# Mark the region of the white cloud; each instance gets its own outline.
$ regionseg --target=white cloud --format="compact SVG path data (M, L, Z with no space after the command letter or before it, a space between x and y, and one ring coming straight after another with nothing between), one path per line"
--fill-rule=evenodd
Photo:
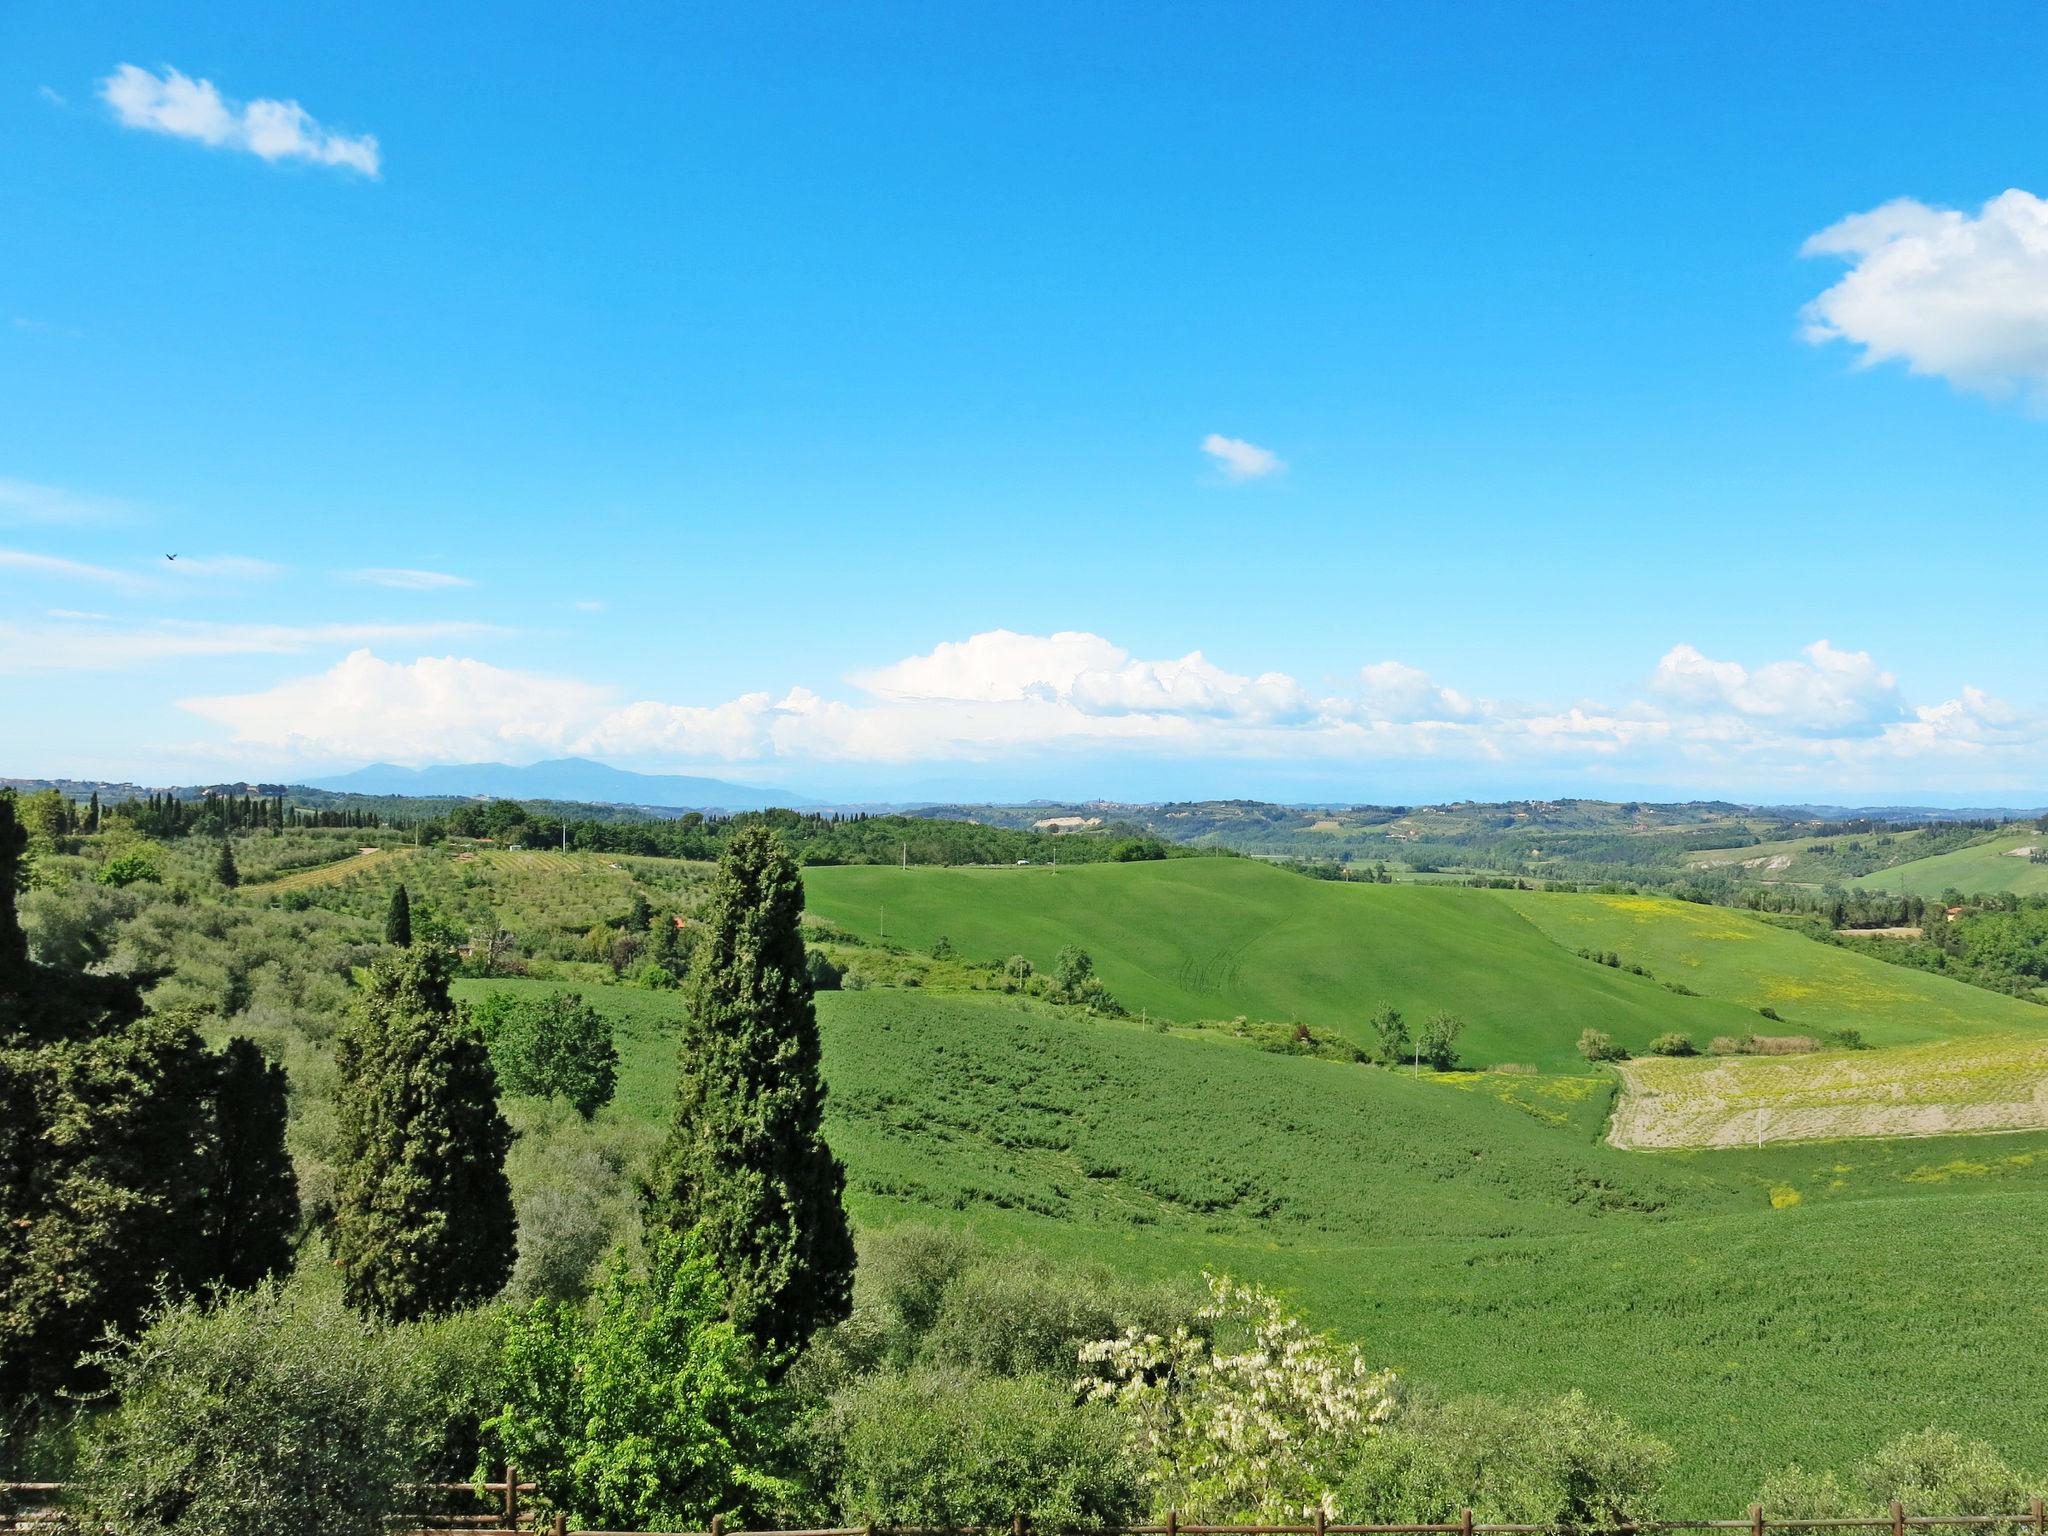
M0 548L0 569L10 568L56 578L88 581L117 587L134 588L144 584L141 579L130 573L61 557L43 555L19 550Z
M1851 265L1847 274L1804 308L1805 336L1814 343L1842 340L1860 348L1860 363L1902 360L1912 372L1943 377L1961 387L1989 394L2048 390L2048 201L2015 188L1985 203L1976 216L1901 199L1844 219L1806 241L1803 255L1840 257Z
M605 601L597 599L587 599L573 602L571 606L580 611L593 613L605 611L607 605Z
M1200 445L1201 451L1213 460L1227 479L1236 482L1263 478L1284 471L1287 466L1275 452L1242 439L1211 433L1206 436Z
M51 105L59 107L68 107L68 101L63 95L48 85L39 85L36 92L40 98Z
M113 623L107 615L71 610L49 610L61 625L25 625L0 619L0 670L20 673L81 670L123 670L172 660L236 655L299 654L316 648L483 638L503 632L491 626L467 623L385 624L381 623L259 624L169 620L104 628L83 627L96 622Z
M281 574L285 568L275 563L251 557L228 554L209 556L187 556L181 554L175 562L167 562L169 569L182 576L211 577L239 580L265 580Z
M1691 645L1676 645L1659 662L1650 682L1653 692L1683 704L1770 721L1790 731L1830 732L1862 727L1900 712L1894 676L1878 667L1868 652L1839 650L1824 639L1805 647L1802 660L1773 661L1752 671L1737 662L1711 660Z
M374 135L346 135L326 129L294 101L260 98L241 104L224 97L210 80L194 80L168 65L161 76L125 62L100 83L100 95L124 125L254 154L268 161L291 159L351 169L373 178L380 174L380 150Z
M1040 637L999 630L973 636L853 677L854 697L831 699L803 686L706 703L622 701L608 688L447 655L399 663L360 649L332 668L260 692L186 700L185 707L232 730L235 744L302 759L426 762L571 753L664 764L752 765L777 771L801 763L915 764L1014 761L1064 754L1132 754L1320 765L1328 771L1410 759L1567 771L1624 767L1639 779L1734 785L1864 781L1905 761L1962 762L2015 779L2048 774L2048 719L2020 712L1971 687L1944 703L1909 708L1871 657L1817 641L1795 658L1749 666L1676 645L1651 678L1658 703L1509 705L1452 689L1398 660L1364 666L1332 696L1313 699L1286 673L1231 673L1195 652L1174 660L1139 659L1101 636L1075 630Z
M404 568L365 568L335 573L342 579L397 589L421 591L473 586L474 582L469 578L431 570Z

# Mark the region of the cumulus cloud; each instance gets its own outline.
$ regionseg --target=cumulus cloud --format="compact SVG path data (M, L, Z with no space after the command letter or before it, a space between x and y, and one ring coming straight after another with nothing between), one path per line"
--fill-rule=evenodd
M2015 188L1987 201L1975 216L1902 198L1844 219L1806 240L1802 254L1846 260L1850 270L1803 310L1805 338L1816 343L1843 341L1859 348L1863 365L1900 360L1913 372L1944 377L1960 387L1993 395L2048 390L2048 201Z
M1444 687L1420 669L1394 660L1366 665L1326 696L1315 698L1284 672L1230 672L1197 653L1149 661L1087 631L1032 635L999 629L952 642L853 677L854 697L833 699L802 685L711 702L626 701L604 687L448 655L396 662L359 648L330 669L252 693L185 700L185 707L230 729L238 746L327 761L379 758L415 762L570 753L663 763L736 765L972 763L1087 752L1316 764L1332 771L1403 759L1569 770L1622 765L1645 780L1683 775L1695 782L1850 782L1906 760L1996 765L2009 776L2043 772L2048 723L1968 687L1945 702L1909 707L1870 656L1817 641L1795 658L1750 665L1675 645L1655 667L1648 702L1517 705Z
M1264 478L1285 471L1286 465L1275 452L1242 439L1211 433L1203 439L1200 448L1220 469L1226 479L1237 482Z
M1877 665L1868 652L1839 650L1823 638L1804 649L1801 659L1769 662L1753 671L1737 662L1710 659L1692 645L1676 645L1661 658L1650 680L1653 692L1679 703L1773 722L1786 729L1819 733L1862 728L1900 711L1895 678Z
M432 570L405 568L364 568L336 573L341 579L403 590L421 591L473 586L474 582L469 578Z
M350 169L375 179L380 173L380 149L374 134L348 135L326 129L295 101L259 97L241 104L223 96L210 80L195 80L167 65L161 75L125 62L99 84L101 97L124 125L257 155L267 161L294 160Z

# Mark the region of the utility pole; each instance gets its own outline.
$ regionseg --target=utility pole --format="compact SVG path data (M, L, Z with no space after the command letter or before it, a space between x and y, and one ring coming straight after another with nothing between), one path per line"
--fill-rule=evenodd
M886 905L879 907L879 935L882 939L886 940Z

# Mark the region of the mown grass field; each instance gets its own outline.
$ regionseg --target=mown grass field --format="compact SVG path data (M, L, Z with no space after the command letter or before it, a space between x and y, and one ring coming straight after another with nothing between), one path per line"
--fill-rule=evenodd
M2048 893L2048 864L2035 863L2023 855L2016 856L2014 850L2048 846L2048 833L2029 832L2000 835L1986 842L1901 864L1858 882L1869 888L1932 897L1952 888L1969 895L2004 891L2034 895Z
M1378 1003L1390 1003L1416 1022L1442 1007L1466 1021L1462 1049L1471 1064L1515 1062L1547 1069L1577 1069L1576 1040L1584 1027L1598 1027L1639 1050L1660 1033L1677 1029L1704 1037L1753 1029L1756 1016L1727 1001L1679 996L1648 980L1585 961L1547 938L1495 893L1464 888L1320 883L1246 859L1192 859L1143 864L1014 869L824 868L805 872L809 909L849 932L927 949L942 935L972 959L1023 954L1042 970L1071 942L1089 951L1105 983L1124 1006L1185 1021L1234 1017L1303 1022L1369 1044L1368 1018Z
M1940 1423L1990 1438L2019 1459L2048 1467L2048 1423L2016 1382L2048 1321L2048 1276L2030 1257L2031 1234L2048 1214L2048 1134L1793 1146L1696 1154L1624 1153L1598 1140L1611 1078L1589 1072L1538 1079L1469 1073L1446 1079L1286 1056L1009 999L888 990L820 995L831 1143L849 1166L849 1204L861 1225L932 1222L1145 1276L1191 1275L1207 1265L1258 1278L1427 1389L1549 1394L1576 1387L1667 1437L1679 1450L1671 1507L1738 1516L1766 1472L1790 1460L1842 1467L1902 1430ZM616 987L585 990L620 1025L621 1113L660 1122L673 1081L677 996ZM463 982L463 992L545 983Z
M1523 1063L1548 1071L1580 1069L1575 1044L1582 1029L1595 1026L1638 1052L1668 1030L1706 1042L1715 1036L1856 1027L1875 1045L1989 1032L2048 1029L2048 1015L2023 1002L1814 942L1739 912L1660 899L1315 882L1246 860L1182 860L1151 864L1017 869L827 868L805 874L810 909L847 931L927 949L942 934L970 958L1024 954L1043 970L1068 942L1089 950L1109 988L1126 1007L1184 1020L1235 1016L1306 1022L1367 1044L1366 1020L1378 1002L1390 1002L1416 1021L1443 1007L1467 1021L1462 1046L1468 1064ZM1651 980L1579 958L1577 949L1612 950L1652 972ZM1776 1026L1757 1015L1769 1005L1787 1021ZM1664 982L1678 981L1700 995L1678 996Z
M1771 1024L1749 1011L1740 1032L1779 1034L1855 1028L1874 1046L1993 1033L2048 1033L2048 1010L1927 972L1896 966L1803 937L1739 911L1648 896L1571 895L1530 892L1488 892L1562 947L1611 950L1657 975L1751 1010L1771 1006L1784 1022Z

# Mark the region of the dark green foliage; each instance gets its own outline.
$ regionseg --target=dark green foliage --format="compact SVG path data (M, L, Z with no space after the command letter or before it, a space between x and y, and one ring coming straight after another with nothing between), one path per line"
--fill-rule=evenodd
M363 1314L403 1320L446 1311L496 1295L511 1273L516 1224L503 1164L512 1134L497 1105L497 1084L485 1045L473 1024L449 997L450 957L442 950L422 947L391 954L372 967L355 1015L339 1044L339 1186L332 1244L349 1304Z
M693 1237L658 1234L648 1277L633 1275L622 1252L615 1254L592 1314L577 1306L538 1301L506 1336L502 1372L506 1404L486 1427L552 1506L578 1525L631 1530L701 1529L715 1515L755 1517L781 1503L787 1486L774 1476L783 1406L744 1338L727 1317L727 1298L717 1271Z
M610 1020L586 1003L579 994L557 990L540 997L493 993L476 1006L473 1015L489 1050L500 1088L505 1092L544 1098L562 1097L587 1119L614 1097L619 1062Z
M1650 1044L1650 1054L1669 1057L1690 1057L1698 1054L1698 1046L1691 1036L1676 1031L1657 1036Z
M1613 1040L1605 1031L1590 1027L1582 1031L1577 1044L1578 1053L1589 1062L1602 1063L1628 1059L1629 1053L1627 1049Z
M824 1089L819 1070L819 1037L800 926L804 891L794 863L775 835L757 826L731 838L713 883L682 1036L675 1119L652 1186L651 1220L675 1233L698 1229L728 1285L735 1323L773 1352L796 1349L817 1327L847 1315L854 1257L843 1203L844 1171L821 1137Z
M137 980L52 969L30 962L14 905L24 840L11 797L0 795L0 1400L92 1381L78 1361L108 1330L132 1327L161 1288L175 1297L215 1283L243 1284L289 1242L296 1212L262 1187L264 1169L286 1171L281 1115L254 1114L227 1128L245 1078L234 1051L222 1059L208 1053L188 1013L145 1014Z
M223 840L214 865L214 877L223 888L232 890L241 884L241 878L230 841Z
M287 1083L284 1068L267 1060L253 1042L239 1037L230 1040L220 1053L214 1099L215 1130L211 1148L206 1236L212 1251L207 1269L229 1287L242 1290L290 1269L300 1209L296 1178L285 1144L287 1117Z
M820 951L810 950L806 958L807 973L814 992L840 990L843 973L833 962Z
M394 888L387 913L385 925L385 943L397 947L409 947L413 941L413 934L409 891L402 883Z

